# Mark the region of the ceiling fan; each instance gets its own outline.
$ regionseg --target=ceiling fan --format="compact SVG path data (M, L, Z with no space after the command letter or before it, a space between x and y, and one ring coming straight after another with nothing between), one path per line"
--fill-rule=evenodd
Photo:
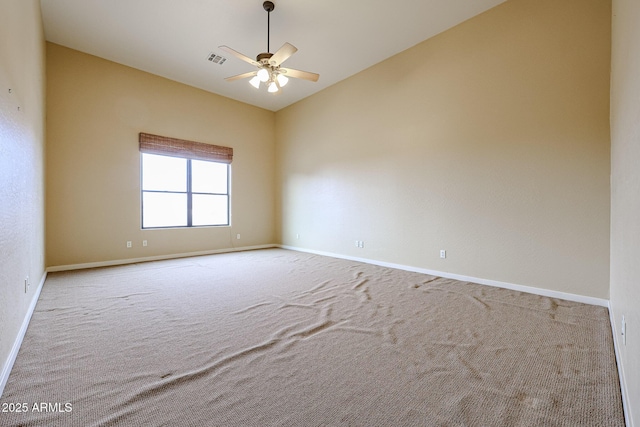
M280 88L286 85L289 77L297 78L315 82L319 79L319 74L288 68L281 67L281 64L285 61L299 49L289 43L286 43L274 53L269 53L270 29L270 14L275 8L274 2L269 1L264 1L263 6L268 15L267 52L258 54L255 60L227 46L219 46L219 48L235 56L240 59L257 67L257 70L225 78L228 82L251 77L250 84L256 88L260 88L260 83L265 83L270 93L278 92Z

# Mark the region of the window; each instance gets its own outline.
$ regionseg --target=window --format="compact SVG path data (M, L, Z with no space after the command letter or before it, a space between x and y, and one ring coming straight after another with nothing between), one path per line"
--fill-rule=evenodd
M232 153L222 159L218 153L213 156L203 155L202 150L232 149L222 147L144 134L140 134L141 166L141 176L142 228L181 227L214 226L229 225L229 165ZM153 137L152 143L144 142L148 137Z

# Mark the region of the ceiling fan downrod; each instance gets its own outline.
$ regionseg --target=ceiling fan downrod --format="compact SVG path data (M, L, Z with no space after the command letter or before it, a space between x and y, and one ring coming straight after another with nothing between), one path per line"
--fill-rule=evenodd
M264 10L267 11L268 15L268 21L267 42L267 53L271 52L270 51L270 13L275 9L275 5L273 2L269 1L264 1L263 6Z

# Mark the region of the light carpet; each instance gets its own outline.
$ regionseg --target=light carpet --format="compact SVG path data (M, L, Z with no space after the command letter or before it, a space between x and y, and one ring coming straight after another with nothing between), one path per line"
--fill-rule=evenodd
M272 249L49 274L0 404L26 404L24 412L0 412L0 426L391 426L623 426L624 422L608 313L606 308L332 258L278 249Z

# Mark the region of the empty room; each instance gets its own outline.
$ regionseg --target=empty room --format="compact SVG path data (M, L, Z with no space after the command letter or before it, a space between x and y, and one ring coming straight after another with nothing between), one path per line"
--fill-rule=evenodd
M425 0L333 2L170 0L0 0L0 426L212 425L223 426L640 426L640 52L640 3L633 0Z

